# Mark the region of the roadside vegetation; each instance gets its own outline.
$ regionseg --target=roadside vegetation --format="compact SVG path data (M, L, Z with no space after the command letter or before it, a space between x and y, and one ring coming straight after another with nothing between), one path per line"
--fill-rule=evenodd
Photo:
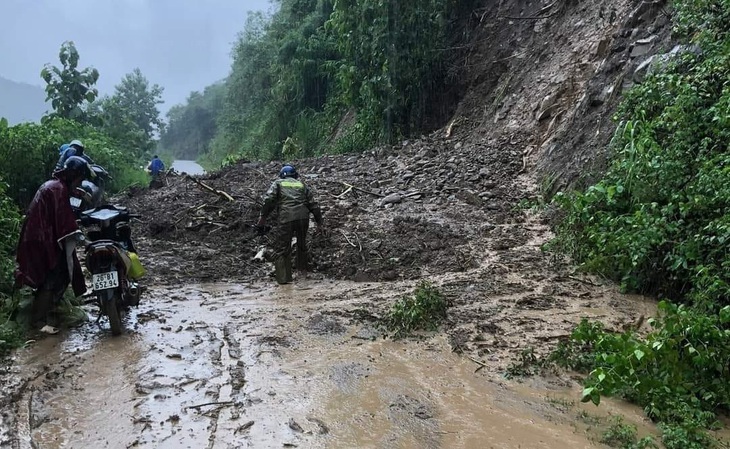
M599 323L583 322L574 330L569 343L559 346L557 360L568 368L586 371L584 400L598 404L602 395L618 395L642 406L663 431L663 443L667 448L688 449L713 447L706 430L718 426L718 417L730 408L730 251L730 56L730 2L723 0L680 0L674 3L674 31L686 43L678 55L655 61L653 73L627 94L616 116L618 124L612 147L614 153L612 165L601 181L583 191L559 194L554 200L566 213L552 248L569 252L587 270L617 281L626 290L659 297L659 317L650 320L651 331L646 335L630 330L623 333L610 332Z
M478 1L472 0L449 2L430 0L415 2L376 2L369 0L338 2L330 0L276 0L273 15L252 14L234 46L231 73L225 80L190 95L186 104L172 108L168 114L169 125L161 136L161 146L174 153L197 159L207 168L216 167L239 158L258 159L291 159L319 154L363 151L377 145L442 127L453 113L463 88L460 83L463 64L454 63L464 57L470 32L466 24ZM293 142L284 155L284 142Z
M93 161L108 169L112 178L107 187L109 193L115 193L136 184L142 185L148 181L145 172L140 169L155 148L156 143L153 137L162 127L157 106L161 101L162 88L149 83L138 69L125 76L117 86L113 95L99 98L95 85L100 73L90 67L81 69L78 65L80 56L72 42L66 42L61 47L59 54L60 66L47 64L40 73L47 85L46 92L53 108L39 123L26 123L10 126L5 119L0 118L0 198L0 324L0 354L24 343L26 328L18 312L28 298L28 291L17 292L13 288L13 272L15 264L15 250L22 220L22 213L32 199L38 187L50 178L59 156L59 146L74 139L81 139ZM74 315L73 301L67 298L63 302L68 316Z

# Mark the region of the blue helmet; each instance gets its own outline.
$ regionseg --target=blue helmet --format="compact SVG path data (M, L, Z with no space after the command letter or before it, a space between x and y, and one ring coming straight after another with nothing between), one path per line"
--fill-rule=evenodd
M62 144L59 148L59 154L61 154L70 147L70 144L66 143L67 144Z
M297 174L296 168L290 165L286 165L280 169L279 177L283 179L288 177L295 178L295 179L299 177L298 172Z

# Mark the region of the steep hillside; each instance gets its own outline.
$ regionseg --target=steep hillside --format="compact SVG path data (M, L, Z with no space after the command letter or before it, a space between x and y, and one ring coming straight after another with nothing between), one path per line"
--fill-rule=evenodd
M648 69L653 55L671 50L669 16L664 1L650 2L627 0L610 3L592 0L579 1L530 2L520 0L512 2L487 2L474 18L480 31L475 37L471 53L463 63L473 66L469 73L469 89L447 131L467 140L478 141L488 136L509 136L511 142L519 142L524 172L534 172L544 192L550 194L581 181L590 180L605 167L608 146L615 128L611 118L623 92L641 79Z
M23 122L32 121L39 121L42 116L50 107L45 102L46 95L44 90L40 87L13 81L0 77L0 117L6 118L11 125Z

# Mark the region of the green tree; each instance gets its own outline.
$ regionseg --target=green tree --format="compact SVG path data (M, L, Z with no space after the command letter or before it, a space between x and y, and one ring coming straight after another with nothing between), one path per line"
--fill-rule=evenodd
M67 41L62 44L59 54L59 58L62 68L57 67L47 63L41 71L41 76L47 84L45 89L47 94L46 102L50 100L56 116L81 121L87 120L84 104L93 102L98 95L98 90L94 87L99 77L99 72L90 66L82 70L78 70L79 54L73 42Z
M163 88L156 84L151 85L138 68L124 76L121 82L115 88L115 93L110 96L106 96L91 104L87 109L90 122L110 137L124 144L128 151L139 157L146 156L155 147L154 136L164 128L157 105L163 102L161 98Z
M207 159L217 163L233 153L251 158L279 158L285 141L290 138L301 146L301 157L324 152L362 151L381 141L392 141L402 136L424 133L443 125L452 114L461 89L459 71L464 64L455 62L463 56L461 43L471 38L465 27L478 0L404 2L377 0L275 0L276 12L271 15L252 14L234 46L232 71L226 82L227 93L224 107L218 117L216 135L211 144Z
M189 159L195 159L208 151L212 140L217 132L220 113L223 107L226 93L226 85L222 83L217 83L205 88L204 93L194 92L190 94L185 104L173 106L167 113L168 123L160 138L160 142L163 148L180 158Z
M135 68L131 73L125 75L120 84L115 87L115 92L112 99L122 113L129 119L151 139L158 132L162 130L163 125L157 105L164 103L162 98L163 88L156 84L151 85L147 79L141 72L139 68Z

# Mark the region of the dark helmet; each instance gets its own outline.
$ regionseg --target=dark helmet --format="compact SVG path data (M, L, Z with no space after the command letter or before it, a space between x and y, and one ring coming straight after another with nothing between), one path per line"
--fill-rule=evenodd
M75 177L79 175L83 175L83 178L86 179L94 178L96 175L91 169L87 161L83 158L79 156L70 156L64 163L62 171L68 173L72 176Z
M290 177L295 179L299 177L298 172L297 174L296 168L290 165L286 165L280 170L279 177L283 179Z

